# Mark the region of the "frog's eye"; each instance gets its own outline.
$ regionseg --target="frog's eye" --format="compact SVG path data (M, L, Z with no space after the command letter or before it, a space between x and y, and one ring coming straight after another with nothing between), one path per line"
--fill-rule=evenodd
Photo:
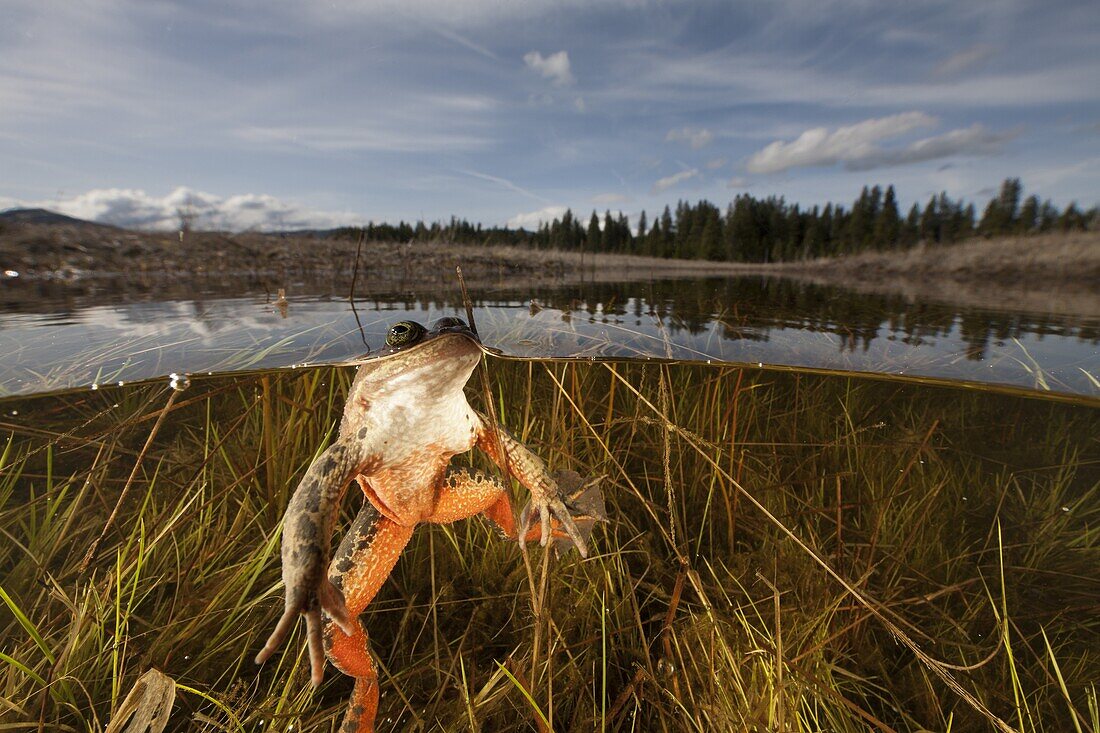
M411 321L402 321L392 326L388 333L386 340L386 345L392 347L406 346L414 343L420 339L426 331L424 327L418 323Z
M432 327L434 331L439 331L444 329L457 328L466 328L467 324L461 318L455 317L443 317L434 322Z

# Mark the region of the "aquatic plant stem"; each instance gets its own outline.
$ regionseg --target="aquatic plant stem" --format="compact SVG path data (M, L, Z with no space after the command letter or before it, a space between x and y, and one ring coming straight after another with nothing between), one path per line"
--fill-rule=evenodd
M171 388L168 400L158 416L136 460L133 468L118 498L114 507L98 537L92 543L85 555L78 569L78 574L84 574L94 558L100 544L112 526L131 488L145 456L163 423L165 418L170 411L179 393Z
M364 330L355 305L355 291L357 280L362 245L364 240L365 230L361 230L357 243L356 252L353 269L353 275L349 293L348 300L354 315L364 345L368 348L368 353L370 348L366 338Z
M995 714L955 679L943 664L924 651L895 623L886 615L890 610L845 579L815 551L749 492L715 461L696 441L691 433L670 422L666 416L632 385L625 381L613 369L610 373L621 382L657 415L665 425L674 431L723 477L775 526L801 549L817 564L883 624L891 634L901 642L948 686L1003 733L1019 733L1015 729Z
M537 668L542 639L543 622L543 606L548 579L548 567L550 543L546 542L544 546L543 569L540 588L536 587L534 572L524 539L527 531L526 518L514 516L513 520L519 529L519 544L528 580L533 614L535 618L535 635L532 647L531 678L536 680ZM488 378L486 355L483 350L479 369L484 398L498 454L502 457L504 467L509 465L508 453L502 439L494 402ZM456 271L470 328L477 337L477 332L472 306L460 265ZM508 493L514 513L517 505L512 491L511 482L505 470L505 489Z

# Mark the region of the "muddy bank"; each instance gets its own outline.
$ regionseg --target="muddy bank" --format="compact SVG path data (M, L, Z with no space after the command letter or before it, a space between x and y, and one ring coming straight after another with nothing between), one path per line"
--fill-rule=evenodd
M503 246L471 246L442 243L363 243L360 251L355 241L309 236L286 236L249 233L234 235L206 232L178 234L137 232L100 226L19 224L0 229L0 269L16 272L19 276L4 278L4 297L10 306L25 300L61 295L102 296L117 300L184 297L194 293L274 293L278 291L349 294L354 277L356 295L419 293L456 286L455 267L460 265L469 287L481 289L520 289L529 286L583 282L637 281L671 277L699 277L743 272L743 265L614 255L532 250Z
M115 301L188 298L197 294L276 294L282 288L291 296L303 293L347 296L354 276L356 297L426 294L458 288L454 270L459 264L470 287L481 291L510 290L585 282L620 282L672 278L735 275L779 276L882 294L900 294L913 300L934 300L975 307L1024 310L1100 318L1100 232L1086 232L970 241L955 245L791 263L765 264L723 263L440 243L364 243L357 261L357 242L316 236L195 232L185 234L136 232L98 225L46 224L6 224L0 231L0 270L19 273L1 278L0 296L7 310L34 310L36 301L68 299Z
M900 253L869 253L849 257L762 266L759 272L796 278L820 284L838 285L862 292L901 294L913 300L932 299L966 306L1066 314L1100 318L1100 232L1075 232L1063 234L973 240L950 246L927 246Z

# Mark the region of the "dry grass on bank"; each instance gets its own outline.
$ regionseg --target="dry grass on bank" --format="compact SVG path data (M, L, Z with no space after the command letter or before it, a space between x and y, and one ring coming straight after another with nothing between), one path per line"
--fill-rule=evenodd
M0 234L0 266L30 278L60 277L73 280L108 276L164 273L175 280L182 273L197 275L273 273L291 277L319 273L335 273L350 279L354 268L358 246L356 241L300 235L284 236L251 232L228 234L213 232L187 232L181 240L177 233L139 232L99 226L20 224L8 226ZM739 265L621 255L542 250L500 245L462 245L445 242L363 242L359 274L366 278L383 274L387 277L401 276L409 282L435 282L443 272L450 278L459 263L473 284L484 278L491 281L505 274L536 279L620 279L629 275L706 274L738 271Z
M969 240L955 245L919 247L905 252L867 253L852 256L764 266L761 272L843 287L864 292L899 294L914 300L935 300L962 306L1073 315L1100 319L1100 232L1074 232L1061 234Z
M963 306L998 308L1008 305L1019 310L1100 317L1100 231L1062 234L971 240L954 245L918 247L908 251L873 253L800 262L764 264L729 263L451 243L364 243L357 273L358 292L423 291L453 284L454 268L460 264L470 287L515 289L582 282L615 282L669 278L749 275L782 276L875 293L899 293L914 299L937 300ZM274 291L295 282L322 282L336 291L349 290L356 261L357 242L304 236L282 236L248 232L234 235L211 232L189 232L181 243L176 233L144 233L98 226L13 224L0 233L0 268L16 270L22 276L8 285L12 302L37 299L36 281L59 280L72 290L102 285L117 293L172 295L199 287L210 292Z
M968 282L989 281L1008 286L1041 288L1057 287L1067 283L1095 287L1100 280L1100 232L1072 232L1021 237L977 238L946 246L922 246L902 252L872 252L838 258L824 258L801 263L780 264L776 266L777 271L837 275L859 281L874 277L891 276L923 281L945 278Z

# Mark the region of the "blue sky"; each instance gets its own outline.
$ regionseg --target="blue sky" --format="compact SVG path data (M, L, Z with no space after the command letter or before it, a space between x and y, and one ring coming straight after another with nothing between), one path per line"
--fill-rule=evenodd
M399 2L166 2L155 0L6 0L0 30L0 206L43 205L83 217L136 226L172 227L179 207L188 206L207 225L233 229L315 226L458 216L490 224L530 225L564 210L656 211L675 200L706 198L723 205L739 192L781 196L805 204L853 200L863 183L895 184L904 206L941 190L982 203L1005 176L1020 176L1027 192L1090 206L1100 202L1100 13L1094 0L1041 2L826 0L782 0L724 3L627 0L406 0Z

